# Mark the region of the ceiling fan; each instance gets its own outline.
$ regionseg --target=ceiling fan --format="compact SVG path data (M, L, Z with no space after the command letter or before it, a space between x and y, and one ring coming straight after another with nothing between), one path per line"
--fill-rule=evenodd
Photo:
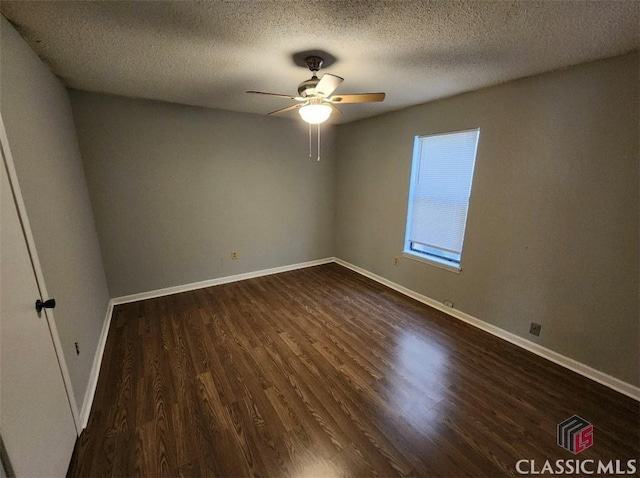
M271 112L267 115L275 115L298 109L303 120L310 124L320 124L327 120L333 111L340 113L335 105L340 104L375 102L384 101L385 93L364 93L340 95L331 95L344 80L340 77L330 74L324 74L319 80L317 73L323 65L323 58L319 56L308 56L305 60L306 65L312 73L312 77L302 82L298 87L298 96L256 91L247 91L247 93L265 95L293 100L300 102Z

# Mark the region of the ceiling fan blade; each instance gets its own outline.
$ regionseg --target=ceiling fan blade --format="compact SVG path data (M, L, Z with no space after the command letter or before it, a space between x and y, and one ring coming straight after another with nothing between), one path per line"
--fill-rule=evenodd
M305 98L299 97L295 97L288 95L273 93L264 92L256 91L248 91L245 93L265 95L276 97L289 99L297 101L305 101Z
M301 104L295 104L290 106L273 111L269 113L266 114L268 115L273 115L283 113L297 109L304 105Z
M364 93L356 94L336 95L332 96L327 100L333 103L356 103L375 102L379 102L383 101L385 97L385 93Z
M336 107L333 104L329 103L325 103L327 104L333 109L331 110L337 114L341 114L342 112Z
M343 78L330 74L325 74L320 80L315 87L315 91L317 96L326 98L344 81Z

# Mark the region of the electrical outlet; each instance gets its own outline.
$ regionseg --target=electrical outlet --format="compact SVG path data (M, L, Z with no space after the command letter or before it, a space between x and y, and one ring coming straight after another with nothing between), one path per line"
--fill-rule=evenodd
M398 257L394 257L393 260L393 264L394 266L398 266L399 264L399 259Z
M444 305L448 307L453 308L453 302L448 300L444 300Z
M231 254L231 259L233 260L237 260L238 258L238 252L236 251L232 251Z
M80 343L76 342L75 343L76 354L79 355L80 353L79 344Z
M537 336L539 336L541 331L541 325L537 323L533 322L532 321L530 328L530 334Z

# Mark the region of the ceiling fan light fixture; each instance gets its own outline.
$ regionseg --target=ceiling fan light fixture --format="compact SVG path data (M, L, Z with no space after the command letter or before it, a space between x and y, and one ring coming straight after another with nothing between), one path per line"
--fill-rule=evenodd
M328 120L331 114L332 109L329 105L323 104L310 104L302 106L298 111L300 115L304 121L310 124L320 124Z

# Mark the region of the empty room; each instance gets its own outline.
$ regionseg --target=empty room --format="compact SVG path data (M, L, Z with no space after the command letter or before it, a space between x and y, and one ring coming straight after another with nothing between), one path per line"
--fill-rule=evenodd
M640 476L640 2L634 1L4 1L0 3L0 142L2 154L0 265L0 477L213 476L325 477L376 476L490 477L540 475Z

